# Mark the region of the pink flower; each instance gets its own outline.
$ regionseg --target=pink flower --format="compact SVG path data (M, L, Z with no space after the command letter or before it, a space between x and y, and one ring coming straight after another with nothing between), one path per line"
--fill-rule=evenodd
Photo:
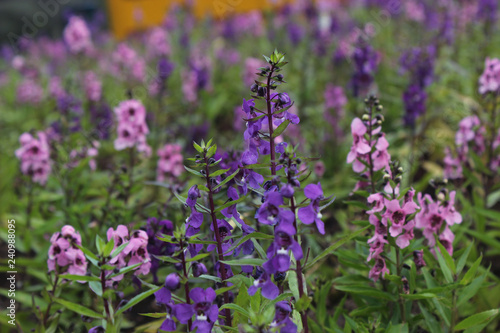
M426 238L429 246L432 250L436 244L435 235L438 235L441 242L447 249L450 254L453 252L452 244L454 237L449 227L462 222L461 214L456 211L454 204L456 192L452 191L447 198L438 199L436 203L429 194L426 195L418 194L418 201L422 209L416 214L415 219L416 227L423 230L423 234ZM443 230L443 224L445 225Z
M61 230L61 232L57 232L52 235L50 240L51 244L48 253L48 258L47 263L49 272L54 271L58 274L86 275L87 271L87 261L84 254L76 245L81 245L81 236L72 226L66 225ZM77 281L81 283L85 283L85 281Z
M66 92L62 86L62 83L60 77L56 76L54 76L50 78L49 85L49 92L51 96L52 97L56 99L64 97L66 94Z
M151 56L152 57L157 57L166 56L171 53L171 49L167 31L160 27L155 27L157 28L152 29L147 39L147 43L148 47L147 49Z
M402 231L405 224L406 216L415 212L418 208L417 204L412 201L405 202L401 207L399 200L395 199L391 200L385 199L386 212L382 216L382 221L387 225L387 221L391 221L391 226L389 229L390 234L392 237L396 237L401 234Z
M31 177L34 182L44 185L51 171L50 148L45 132L38 132L39 139L34 138L31 134L27 133L22 134L19 139L21 146L15 153L17 158L21 161L21 169L22 173Z
M157 181L163 181L168 178L170 179L174 179L182 174L184 170L183 161L183 157L181 153L181 146L177 144L167 144L162 148L158 150L158 154L159 158L157 166Z
M500 60L496 58L492 59L486 57L485 64L485 68L482 74L479 79L479 93L484 94L490 92L497 92L500 87Z
M151 152L151 148L147 145L146 136L149 132L146 122L146 111L142 103L136 100L127 100L120 103L114 110L118 120L118 124L117 128L118 136L114 143L115 149L120 150L136 147L139 152L143 152L145 156L150 156Z
M41 86L31 79L25 79L17 86L17 99L19 103L25 104L29 104L36 105L42 102L43 94L43 90Z
M377 257L375 260L375 264L369 273L369 278L374 280L376 282L382 275L382 279L386 275L384 274L390 273L386 266L385 260L381 257Z
M68 25L64 28L63 37L71 53L78 53L90 51L92 48L92 43L90 31L87 26L84 20L79 17L74 16L69 19Z
M113 251L118 247L127 242L127 244L120 254L111 260L109 263L119 269L125 267L140 264L135 270L134 275L145 275L149 273L151 266L151 260L147 250L148 236L146 232L141 230L136 230L131 232L130 235L127 227L123 225L119 225L116 230L109 228L107 232L107 237L108 241L114 240L114 247ZM123 279L124 275L122 274L113 278L109 283L117 282Z
M100 81L95 73L91 71L87 71L89 72L86 72L83 81L84 89L87 97L90 101L95 102L99 101L101 98L102 90L102 86L101 81Z

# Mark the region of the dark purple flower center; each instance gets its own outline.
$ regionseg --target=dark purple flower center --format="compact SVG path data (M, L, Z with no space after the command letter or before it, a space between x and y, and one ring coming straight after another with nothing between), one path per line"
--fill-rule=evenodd
M291 245L292 241L291 236L286 233L282 231L279 231L276 235L276 240L278 245L281 247L287 248L288 247Z
M207 302L199 302L194 305L195 309L199 315L204 314L208 311L211 305L211 303Z
M128 111L130 116L133 116L135 113L135 109L131 108L130 107Z
M404 221L405 217L405 215L403 211L399 210L397 211L395 211L392 216L393 223L398 224L399 224Z
M438 227L439 227L443 220L441 216L436 214L433 214L430 220L431 225L433 228Z

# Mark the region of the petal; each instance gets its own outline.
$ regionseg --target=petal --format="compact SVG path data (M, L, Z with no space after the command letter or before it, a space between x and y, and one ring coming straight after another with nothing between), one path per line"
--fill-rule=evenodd
M269 279L262 286L262 291L261 289L262 296L266 298L266 299L273 300L279 295L279 290L277 286ZM253 295L250 295L250 286L249 291L249 295L251 296Z
M305 207L299 208L298 212L298 216L302 223L306 224L310 224L314 222L317 214L315 212L312 206L312 204L309 205Z

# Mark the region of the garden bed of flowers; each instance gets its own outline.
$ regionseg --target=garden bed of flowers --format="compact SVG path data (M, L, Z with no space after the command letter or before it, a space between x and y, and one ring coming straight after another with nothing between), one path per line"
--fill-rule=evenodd
M162 25L117 41L99 23L71 15L60 38L23 38L2 48L0 63L0 195L2 280L0 284L2 332L416 332L498 332L500 328L500 185L500 40L497 1L360 0L356 1L301 1L273 10L228 15L223 19L195 19L188 5L172 8Z

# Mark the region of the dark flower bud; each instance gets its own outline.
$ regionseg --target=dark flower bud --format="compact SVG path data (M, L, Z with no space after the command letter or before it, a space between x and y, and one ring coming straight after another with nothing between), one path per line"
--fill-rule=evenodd
M401 279L401 280L403 287L403 291L405 294L409 294L410 292L410 288L408 279L404 276Z
M407 264L405 262L405 265L404 263L402 267L409 270L412 268Z
M262 97L266 95L267 91L266 87L259 87L258 90L258 96Z
M251 85L250 90L253 92L257 92L258 90L258 85L254 83L254 84Z
M176 263L175 262L174 267L177 271L181 271L183 268L182 264L180 263Z
M401 176L397 176L394 180L396 183L400 183L402 181L402 177Z
M180 284L180 278L178 274L176 273L172 273L168 275L165 280L165 287L171 291L173 291L179 288Z
M277 77L278 80L281 81L282 81L284 77L283 76L282 74L278 74Z
M274 278L275 282L279 284L283 282L285 279L286 275L287 274L282 272L278 272L274 274Z
M296 161L297 164L301 164L302 162L303 161L299 158L297 158Z
M377 105L377 109L376 107L377 111L381 112L383 110L383 106L381 105Z
M198 277L201 275L205 274L208 272L206 267L203 263L193 262L191 265L193 276Z
M210 158L208 161L209 164L212 164L216 162L217 161L213 158Z
M85 322L89 323L93 321L93 318L92 318L82 315L81 318L83 322Z
M414 251L413 254L413 259L416 266L417 270L419 270L423 267L426 266L426 263L423 258L423 251L421 250L419 251Z

